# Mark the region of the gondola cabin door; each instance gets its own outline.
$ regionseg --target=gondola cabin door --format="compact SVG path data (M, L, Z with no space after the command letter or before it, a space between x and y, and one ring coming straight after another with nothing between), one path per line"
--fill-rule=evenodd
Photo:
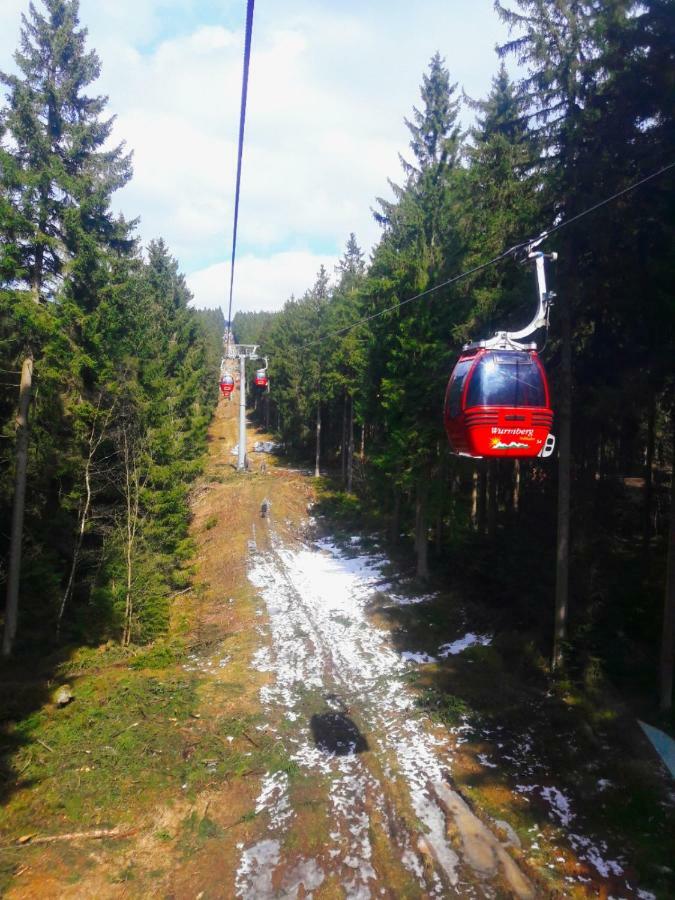
M535 350L495 350L478 347L466 349L459 358L448 384L445 401L445 428L452 447L457 453L473 457L534 457L539 455L545 447L552 427L553 415L546 375Z

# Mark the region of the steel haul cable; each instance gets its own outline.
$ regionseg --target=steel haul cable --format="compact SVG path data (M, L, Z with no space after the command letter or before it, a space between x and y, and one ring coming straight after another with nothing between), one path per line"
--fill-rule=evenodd
M301 349L319 344L330 338L342 335L370 321L434 293L443 288L450 286L494 265L530 246L542 242L553 234L627 194L667 172L675 168L675 160L639 180L568 219L561 222L544 231L540 235L516 244L487 261L462 272L419 293L360 319L342 328L327 333L323 336L307 343Z
M240 114L237 167L235 194L234 219L230 279L228 313L228 328L231 328L231 318L233 298L234 271L236 252L240 192L244 136L251 48L254 5L255 0L247 0L247 6L242 86Z

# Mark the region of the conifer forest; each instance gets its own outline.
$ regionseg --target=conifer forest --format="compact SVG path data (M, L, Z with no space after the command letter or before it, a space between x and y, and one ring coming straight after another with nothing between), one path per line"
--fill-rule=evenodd
M260 298L260 310L203 309L164 236L141 240L138 220L115 212L115 194L133 179L133 147L112 141L114 117L96 85L105 62L92 44L78 0L26 2L14 61L0 59L0 628L0 895L10 897L323 898L675 897L675 477L675 3L665 0L495 0L494 13L510 35L497 49L490 92L474 98L459 83L441 32L412 108L399 108L409 136L397 171L381 172L382 196L361 198L380 228L372 250L360 244L356 223L333 270L322 265L302 294ZM548 458L471 457L454 453L443 427L446 387L464 345L529 323L537 305L537 281L529 254L540 235L553 302L549 325L535 335L550 391L556 447ZM242 361L247 379L219 397L219 378L238 375L243 346L266 365L267 387L254 384L257 363ZM246 401L245 467L236 469L240 402Z

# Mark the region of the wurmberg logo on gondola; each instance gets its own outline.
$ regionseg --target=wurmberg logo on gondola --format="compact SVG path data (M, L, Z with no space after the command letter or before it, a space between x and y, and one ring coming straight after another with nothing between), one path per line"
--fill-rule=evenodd
M531 428L506 428L492 427L491 433L495 435L513 435L534 437L534 430Z

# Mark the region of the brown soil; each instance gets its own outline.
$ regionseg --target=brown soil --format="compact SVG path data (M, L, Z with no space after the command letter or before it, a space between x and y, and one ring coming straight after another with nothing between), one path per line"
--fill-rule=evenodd
M295 733L282 711L261 707L260 690L273 677L250 665L253 654L270 641L266 611L246 575L251 547L271 556L273 546L294 547L302 537L314 491L312 479L252 450L253 441L270 438L248 429L249 471L237 474L231 449L237 442L238 395L220 402L209 433L208 465L192 497L196 579L193 590L175 598L171 630L188 644L189 654L160 674L193 672L199 702L187 721L167 720L167 728L180 730L185 765L200 760L195 781L158 790L139 782L136 793L129 796L127 814L107 824L129 835L115 839L76 839L48 845L13 847L14 873L7 898L229 898L237 897L235 879L244 848L261 845L272 832L268 811L255 814L263 776L270 771L288 772L288 794L294 816L284 835L280 861L274 865L270 891L259 897L344 898L347 892L330 853L332 775L313 770L297 771L287 755ZM431 786L434 801L443 814L442 838L458 852L460 881L453 890L440 872L437 836L427 834L413 811L405 778L390 776L396 769L395 755L382 734L362 736L357 725L362 717L357 697L352 708L308 715L317 748L339 757L345 735L361 752L368 789L358 801L367 820L373 877L368 885L371 897L408 898L454 895L478 897L532 897L549 895L532 862L492 817L478 810L448 782ZM471 751L455 745L456 777L469 781L482 770L476 759L480 744ZM423 876L414 878L400 858L402 843L413 849ZM490 799L495 808L523 801L495 783ZM318 860L323 881L309 890L301 877ZM42 835L66 830L55 821L36 822L34 831ZM261 517L261 503L271 500L274 527ZM451 743L446 727L428 725L441 743ZM556 895L575 897L589 896L579 884ZM575 872L574 859L564 860L566 871ZM249 888L246 900L259 900ZM217 768L223 758L229 769Z

